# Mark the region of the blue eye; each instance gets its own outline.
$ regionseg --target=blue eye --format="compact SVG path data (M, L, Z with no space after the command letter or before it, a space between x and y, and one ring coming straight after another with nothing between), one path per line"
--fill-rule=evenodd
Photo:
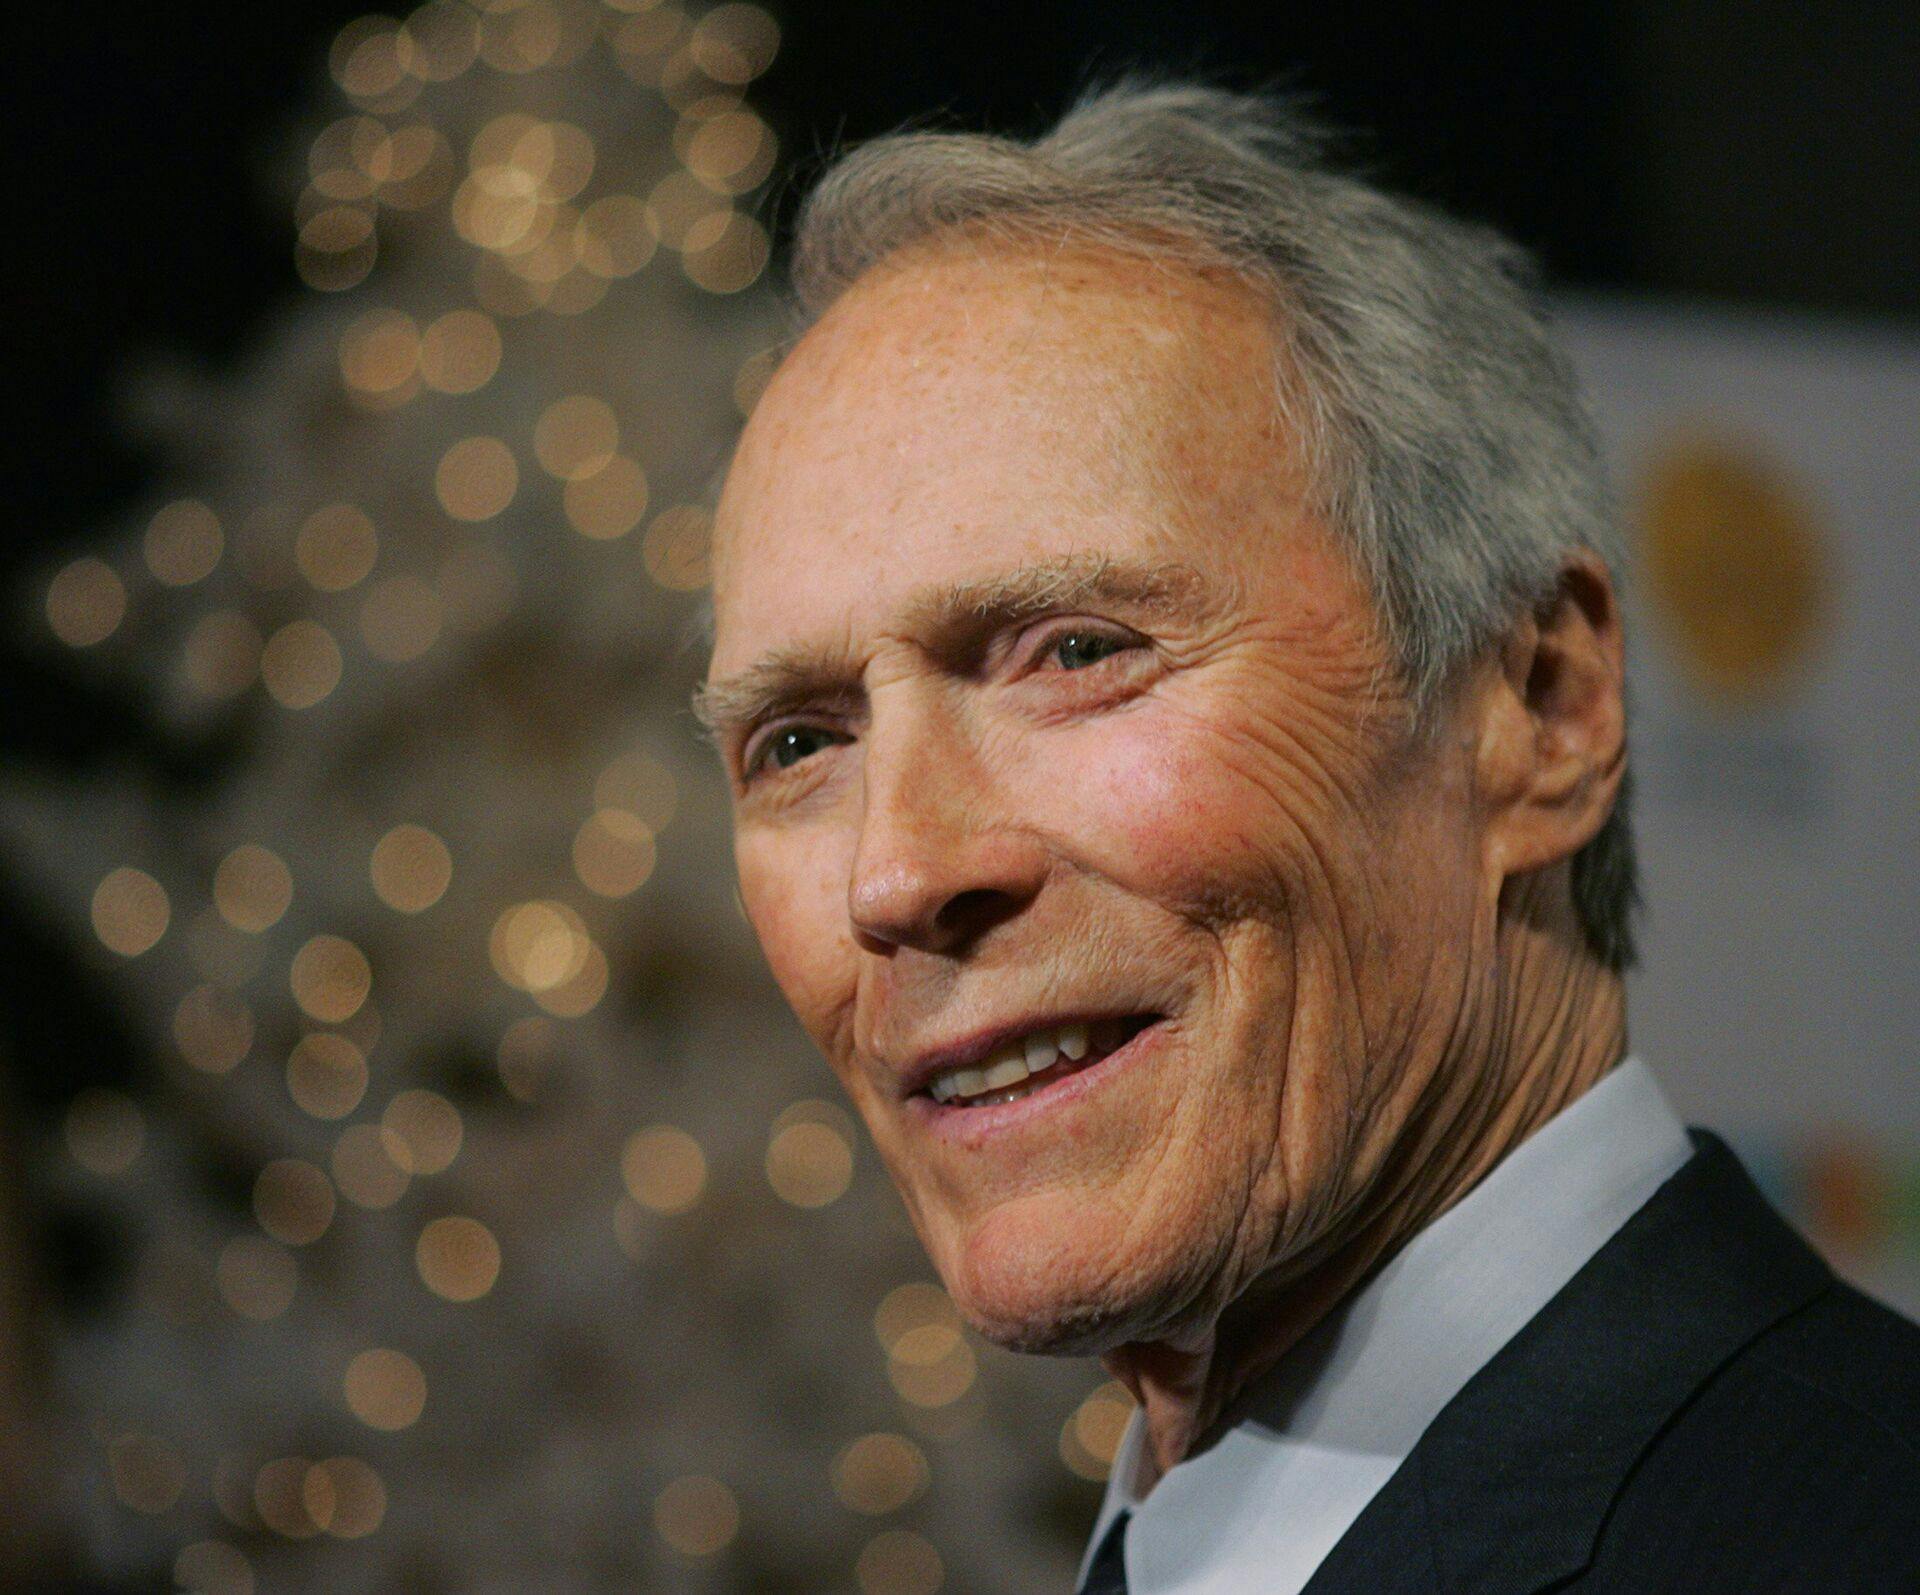
M796 726L778 731L769 738L755 763L769 763L780 769L788 768L835 742L833 734L816 727Z
M1063 634L1050 646L1049 653L1064 670L1078 670L1099 662L1122 649L1124 645L1121 639L1103 633L1078 631Z

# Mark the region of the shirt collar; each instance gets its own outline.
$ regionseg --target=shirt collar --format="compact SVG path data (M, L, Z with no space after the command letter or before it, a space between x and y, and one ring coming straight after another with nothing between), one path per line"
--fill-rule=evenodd
M1139 1486L1145 1432L1137 1412L1122 1437L1091 1543L1096 1544L1120 1510L1133 1512L1125 1549L1129 1588L1137 1595L1299 1588L1411 1450L1441 1408L1532 1318L1692 1154L1685 1132L1644 1063L1629 1058L1507 1156L1466 1197L1406 1244L1369 1282L1334 1309L1258 1386L1227 1433L1208 1450L1173 1467L1143 1499Z

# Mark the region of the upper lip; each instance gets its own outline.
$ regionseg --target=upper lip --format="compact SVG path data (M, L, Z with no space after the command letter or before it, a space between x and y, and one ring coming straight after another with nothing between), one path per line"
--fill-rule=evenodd
M979 1030L915 1054L896 1074L899 1095L903 1098L925 1091L936 1077L951 1070L974 1067L1008 1043L1044 1030L1057 1030L1065 1025L1134 1018L1146 1013L1146 1009L1107 1007L1024 1017Z

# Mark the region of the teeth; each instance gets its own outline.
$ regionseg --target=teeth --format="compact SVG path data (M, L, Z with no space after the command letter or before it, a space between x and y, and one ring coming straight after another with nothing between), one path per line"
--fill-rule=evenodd
M981 1067L947 1071L932 1081L928 1089L935 1099L944 1104L959 1098L979 1099L986 1093L993 1093L992 1102L1010 1100L1025 1093L1012 1089L1023 1085L1030 1077L1054 1066L1061 1057L1078 1064L1096 1050L1103 1055L1117 1047L1124 1036L1121 1021L1101 1021L1091 1025L1075 1023L1061 1027L1056 1031L1042 1031L1000 1049Z

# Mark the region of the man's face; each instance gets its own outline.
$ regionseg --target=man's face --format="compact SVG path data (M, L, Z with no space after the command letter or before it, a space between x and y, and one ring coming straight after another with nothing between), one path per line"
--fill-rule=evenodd
M1275 404L1271 312L1245 286L1096 253L950 250L905 256L862 279L805 338L760 400L718 513L713 701L736 796L736 853L743 903L784 993L857 1104L951 1293L984 1333L1017 1347L1085 1351L1204 1326L1259 1273L1322 1248L1358 1215L1461 1013L1489 894L1458 742L1416 749L1366 594L1305 499L1294 441Z

